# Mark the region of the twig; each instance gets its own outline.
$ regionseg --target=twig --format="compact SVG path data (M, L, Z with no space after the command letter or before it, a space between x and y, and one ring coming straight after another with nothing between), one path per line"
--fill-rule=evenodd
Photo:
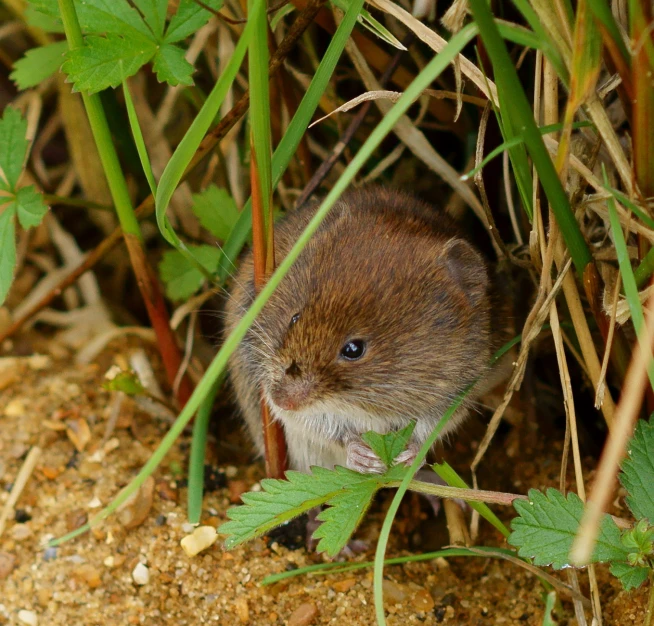
M0 514L0 537L3 534L6 522L13 511L14 507L27 483L28 479L32 474L41 453L41 448L36 446L32 447L16 477L11 492L7 501L6 501Z

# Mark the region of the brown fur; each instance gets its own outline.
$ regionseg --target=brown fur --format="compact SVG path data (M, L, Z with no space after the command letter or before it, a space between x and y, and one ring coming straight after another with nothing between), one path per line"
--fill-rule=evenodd
M404 426L413 418L417 423L414 439L419 444L423 442L458 393L480 376L489 382L488 360L496 347L491 322L489 272L480 254L459 233L455 224L445 214L407 194L376 187L350 191L336 204L262 311L230 361L231 376L246 423L260 453L263 449L259 412L260 384L272 411L285 428L292 467L305 471L312 465L345 464L345 445L368 429L383 432ZM244 256L227 308L227 331L231 331L254 298L252 255ZM318 207L314 204L290 214L275 228L276 262L285 256ZM356 338L367 341L365 356L353 363L338 357L344 342ZM298 404L298 410L283 410L274 401ZM453 422L459 422L468 412L461 409ZM474 397L490 385L476 385ZM299 313L296 324L290 322Z

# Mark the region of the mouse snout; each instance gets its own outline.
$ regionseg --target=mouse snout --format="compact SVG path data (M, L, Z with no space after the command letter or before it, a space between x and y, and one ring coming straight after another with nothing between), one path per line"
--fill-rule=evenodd
M310 378L303 375L300 367L294 360L286 369L284 374L279 382L275 384L271 391L271 401L278 407L284 410L294 411L302 408L308 404L314 388L314 384Z

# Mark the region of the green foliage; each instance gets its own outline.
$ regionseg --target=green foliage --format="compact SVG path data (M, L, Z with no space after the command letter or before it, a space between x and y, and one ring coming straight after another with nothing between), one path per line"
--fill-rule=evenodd
M138 377L133 371L121 371L110 380L105 381L102 385L104 389L111 391L120 391L130 396L142 394L145 390Z
M230 548L268 532L273 528L318 506L325 505L329 507L321 512L317 519L323 522L315 532L314 537L320 539L317 550L326 552L330 556L335 556L344 547L366 512L375 493L387 484L402 479L408 468L402 465L392 467L382 475L363 474L338 466L332 470L320 467L311 467L311 474L292 471L286 472L286 480L266 479L261 481L262 492L252 492L242 495L244 505L230 509L227 515L231 519L217 530L227 536L226 547ZM388 451L397 449L396 440L404 437L403 432L380 436L383 440L378 449ZM387 460L392 464L392 460L387 456Z
M628 493L626 502L636 519L644 518L654 525L654 418L650 417L649 423L643 420L639 421L629 447L627 457L622 466L622 472L620 478L622 484Z
M21 89L33 86L53 74L61 66L73 84L75 91L97 92L110 87L116 87L124 80L138 71L145 63L152 62L158 80L173 85L192 85L193 68L184 57L184 50L176 44L202 27L211 16L211 12L192 0L181 0L178 10L166 27L167 0L136 0L133 7L127 0L75 0L75 6L81 28L85 36L84 45L68 52L64 61L59 52L63 42L30 50L25 57L17 62L12 77ZM28 19L30 23L51 31L61 32L61 21L56 0L33 0L29 5ZM222 0L207 0L204 4L217 11L222 5Z
M201 193L193 194L193 205L192 209L198 218L202 226L223 243L230 235L239 218L239 211L234 200L225 189L219 188L212 183Z
M68 48L66 41L61 41L28 50L24 57L18 60L14 65L14 69L9 78L14 81L20 90L28 89L39 84L58 71L64 60L64 56Z
M174 301L181 301L187 299L199 289L205 280L205 276L188 257L178 250L167 250L164 254L159 266L160 275L165 284L167 296ZM212 272L216 272L223 252L218 248L207 244L197 246L188 246L190 253L206 268Z
M0 122L0 193L0 265L0 305L4 302L12 281L16 262L15 231L15 218L17 217L22 227L26 229L40 224L47 210L42 198L33 185L19 188L18 183L28 151L27 130L27 123L16 109L7 106Z
M410 425L399 431L382 435L373 431L362 434L362 438L381 460L386 466L390 468L394 459L404 450L412 434L415 427L414 421Z
M654 565L654 527L650 525L654 515L654 495L651 490L654 483L654 419L647 422L641 421L637 427L629 448L628 457L623 464L620 479L627 492L627 503L637 521L632 528L621 531L609 515L604 514L601 522L599 536L590 562L609 562L611 574L619 578L624 588L628 590L639 586L646 580ZM520 556L532 558L536 565L551 565L556 569L570 566L569 555L578 530L584 507L583 502L576 494L570 493L567 498L555 489L549 489L546 494L532 489L529 493L529 502L517 500L513 504L520 516L513 520L509 543L519 548L518 552Z
M238 220L239 212L233 199L227 191L212 184L200 193L193 194L193 204L192 209L199 219L203 227L219 240L225 242ZM165 252L159 267L161 279L165 282L167 296L174 301L180 301L189 298L201 287L206 277L188 255L178 250L170 250ZM220 247L208 245L188 246L188 251L209 273L216 274L223 254Z
M569 493L567 498L556 489L548 489L546 495L536 490L529 490L529 501L515 500L514 507L520 516L512 521L512 533L509 538L509 543L519 548L518 552L520 556L533 558L535 565L552 565L556 570L570 565L569 555L584 509L583 501L575 493ZM592 557L593 562L626 561L627 551L621 542L619 529L610 516L605 515L601 523L600 534Z

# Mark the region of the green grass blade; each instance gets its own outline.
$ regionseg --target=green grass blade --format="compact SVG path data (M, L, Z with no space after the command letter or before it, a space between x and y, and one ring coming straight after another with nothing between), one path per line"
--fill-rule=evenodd
M200 522L202 509L204 480L204 465L207 437L212 408L215 397L223 382L225 376L220 376L202 403L194 421L189 461L188 482L188 520L192 525Z
M171 226L166 214L170 200L185 170L210 127L223 102L230 87L234 80L244 58L253 32L253 24L250 19L244 29L231 58L185 135L173 154L162 174L155 198L156 217L159 228L166 240L181 251L188 254L188 250L179 239ZM255 15L264 0L253 0L253 11Z
M146 146L131 95L127 81L125 79L122 84L126 107L131 130L143 170L153 196L156 196L157 187Z
M271 134L269 80L268 67L269 61L268 38L268 26L266 8L266 4L261 2L255 4L254 0L249 0L249 19L252 23L253 29L248 51L250 100L251 145L256 165L256 171L262 202L264 232L267 233L272 226L272 212L271 205L272 185L271 162Z
M613 198L608 198L607 202L612 233L625 294L629 307L634 327L639 341L645 350L650 350L649 346L645 341L644 335L645 329L644 311L640 299L636 280L630 261L626 243ZM654 390L654 360L650 359L647 370L650 383ZM608 184L606 173L604 170L604 183Z
M273 190L277 186L288 166L318 106L320 99L328 85L337 63L356 23L358 13L363 5L363 0L354 0L350 5L344 17L336 31L296 112L273 155L271 164ZM223 256L218 272L218 280L223 283L231 273L236 258L249 236L251 229L251 200L247 201L236 224L223 248Z
M588 5L596 19L608 33L617 49L620 53L625 64L628 67L631 61L631 56L627 48L621 33L613 15L611 8L607 0L587 0Z
M527 149L538 172L541 183L577 270L580 276L588 263L592 262L592 257L573 213L567 196L562 186L553 163L543 141L533 116L533 112L521 85L513 62L498 31L491 12L486 0L470 0L470 7L493 65L498 92L511 95L507 110L501 111L505 119L509 116L524 138Z
M430 467L450 486L467 489L471 488L466 483L448 463L444 462L441 464L435 464ZM468 502L469 506L476 511L506 537L510 536L510 531L484 502Z

